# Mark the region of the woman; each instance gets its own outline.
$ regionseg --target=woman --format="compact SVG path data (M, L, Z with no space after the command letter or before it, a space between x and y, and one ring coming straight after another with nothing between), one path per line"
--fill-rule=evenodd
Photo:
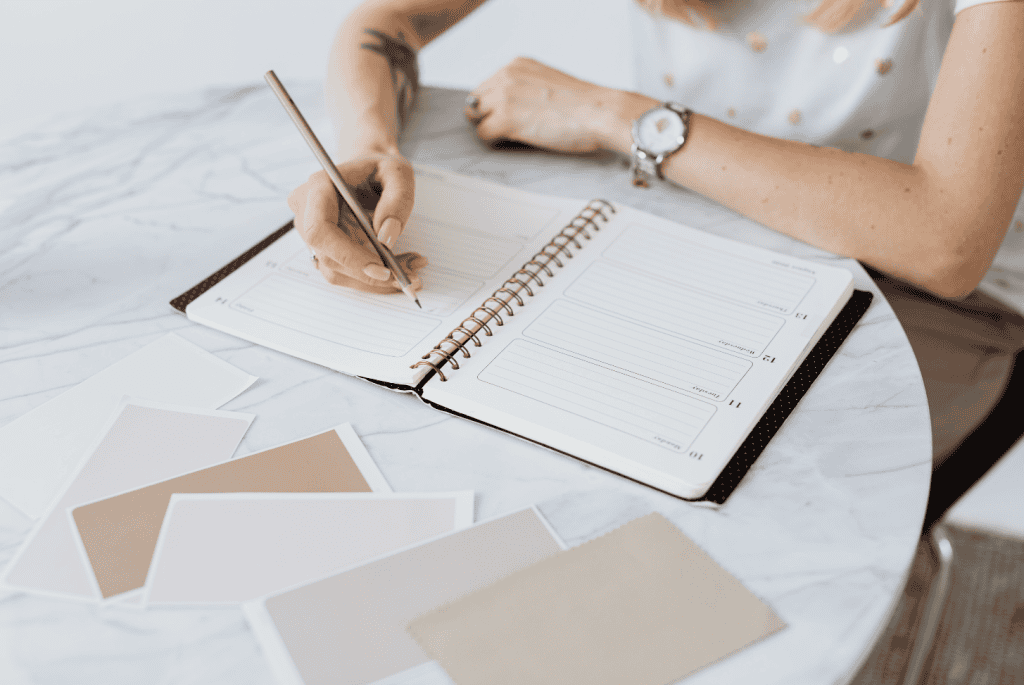
M633 29L639 92L624 92L581 81L531 60L517 59L472 91L465 113L483 141L507 139L565 153L612 150L632 159L638 185L656 176L698 192L769 227L835 253L855 258L872 268L906 329L921 363L932 412L935 459L946 456L999 400L1017 350L1024 346L1024 321L973 291L987 271L1012 222L1024 181L1024 0L910 0L882 7L874 0L650 0L634 5ZM368 0L337 31L326 81L328 105L340 136L336 155L348 180L379 191L373 225L388 246L400 235L411 212L414 193L412 168L397 149L397 138L418 91L416 52L481 4L482 0ZM353 231L335 229L338 211L333 190L321 171L288 198L301 234L315 251L319 269L330 282L380 292L396 289L390 275ZM658 126L685 131L685 144L658 148ZM426 263L415 254L401 256L411 273Z

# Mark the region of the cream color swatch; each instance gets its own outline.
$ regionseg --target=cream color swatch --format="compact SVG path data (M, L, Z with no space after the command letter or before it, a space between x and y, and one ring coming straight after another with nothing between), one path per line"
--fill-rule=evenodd
M0 429L0 495L31 518L36 519L43 514L101 437L123 396L174 405L210 409L219 407L249 387L257 379L174 334L167 334L22 416Z
M361 685L405 670L430 660L405 631L407 623L417 615L561 551L562 546L535 510L529 509L494 519L396 553L330 577L243 607L277 680L284 685Z
M369 492L372 488L337 432L333 430L312 437L180 476L72 509L72 516L101 595L106 598L143 587L170 498L175 493L262 492Z
M202 468L229 458L241 440L253 419L253 415L206 410L187 410L163 408L155 404L133 401L121 403L102 438L65 491L40 521L3 578L8 585L41 593L94 599L98 597L88 569L79 552L74 530L67 514L68 508L169 477L186 470Z
M440 662L457 685L660 685L670 684L781 629L784 625L777 615L658 513L637 519L599 538L542 561L410 622L409 631L429 655Z
M421 541L473 524L473 492L453 493L395 494L357 493L271 493L173 494L160 534L146 586L146 605L239 603L317 579Z

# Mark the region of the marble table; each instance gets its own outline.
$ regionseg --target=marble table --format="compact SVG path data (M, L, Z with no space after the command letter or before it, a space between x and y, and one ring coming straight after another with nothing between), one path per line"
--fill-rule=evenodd
M54 121L0 147L0 426L171 330L261 379L224 408L258 415L238 451L245 454L350 421L396 491L474 490L480 519L536 503L571 546L652 510L660 511L777 611L789 625L784 631L687 679L688 684L747 682L794 685L842 682L852 676L890 614L904 581L920 532L931 470L929 421L923 385L909 345L889 306L859 265L778 235L694 194L674 188L633 189L623 162L609 155L575 159L531 151L492 151L477 141L461 117L462 93L427 88L403 148L415 160L534 191L574 197L606 197L719 234L816 261L840 264L853 271L857 287L877 293L870 310L725 505L717 510L703 509L487 428L437 412L419 401L190 323L166 302L287 220L286 193L316 168L308 152L266 87L250 86L153 99ZM162 683L266 684L273 680L240 610L137 610L0 592L0 683ZM0 566L11 559L33 522L0 499ZM292 85L296 98L324 139L330 139L316 84ZM381 682L439 684L449 680L435 663Z

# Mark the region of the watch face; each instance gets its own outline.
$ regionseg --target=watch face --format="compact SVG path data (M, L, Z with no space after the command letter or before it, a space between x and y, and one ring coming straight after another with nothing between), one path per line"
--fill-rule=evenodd
M654 155L659 155L673 151L679 148L684 140L684 126L681 115L662 106L651 110L642 115L638 121L637 137L639 138L640 146L647 152Z

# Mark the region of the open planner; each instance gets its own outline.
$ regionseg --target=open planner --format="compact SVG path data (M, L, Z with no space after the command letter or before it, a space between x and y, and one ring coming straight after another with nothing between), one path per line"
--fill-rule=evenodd
M724 239L612 202L565 199L524 192L430 168L416 168L416 208L394 251L416 251L428 257L419 309L403 295L367 294L328 284L311 263L310 253L290 223L171 303L192 320L273 349L418 396L439 409L476 420L681 497L721 504L869 305L871 293L854 292L851 273Z

